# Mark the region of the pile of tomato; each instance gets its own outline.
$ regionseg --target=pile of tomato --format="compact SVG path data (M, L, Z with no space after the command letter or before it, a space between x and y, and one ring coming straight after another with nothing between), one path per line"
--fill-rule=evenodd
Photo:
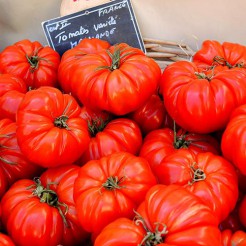
M206 40L190 60L173 62L162 71L155 61L140 50L123 43L112 45L100 39L83 39L77 46L60 55L50 47L41 45L38 41L22 40L0 51L0 241L1 245L16 246L72 246L83 245L106 246L132 245L139 246L169 245L190 246L242 246L246 244L246 46L234 43Z

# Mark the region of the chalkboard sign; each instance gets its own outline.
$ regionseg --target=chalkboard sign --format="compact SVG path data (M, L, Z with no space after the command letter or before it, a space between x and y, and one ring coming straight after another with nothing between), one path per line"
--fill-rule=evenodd
M126 43L131 46L141 49L145 52L144 44L140 32L134 13L130 0L113 0L113 1L75 13L49 20L42 22L42 26L46 36L49 45L61 55L67 50L76 46L83 38L97 38L108 41L112 45L119 43Z

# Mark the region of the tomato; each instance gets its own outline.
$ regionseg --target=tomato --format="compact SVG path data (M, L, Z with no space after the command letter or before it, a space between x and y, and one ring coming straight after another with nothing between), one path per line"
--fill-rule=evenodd
M158 94L153 94L142 106L135 111L129 114L128 117L132 119L137 122L141 130L143 135L145 136L151 131L165 127L173 127L173 121L167 113L163 101Z
M245 151L246 141L246 104L245 104L236 108L233 112L222 136L221 145L222 152L224 157L233 163L239 170L243 175L246 175L246 155Z
M88 146L90 138L88 128L85 120L80 117L81 109L75 99L70 95L64 94L59 90L53 87L47 87L43 86L35 90L30 91L26 93L17 112L17 128L16 135L21 150L26 157L31 161L43 167L52 167L62 165L71 164L79 158Z
M0 72L4 73L8 73L19 77L23 79L28 87L33 88L37 88L41 86L57 86L57 72L60 61L60 57L58 53L49 46L43 46L37 41L33 42L27 39L16 42L12 45L7 46L0 54Z
M164 99L164 103L167 111L177 124L188 131L193 132L206 134L221 130L224 130L229 120L231 112L238 106L246 103L246 73L244 69L234 68L234 69L201 71L194 62L184 61L179 61L170 65L163 71L162 78L160 82L161 90Z
M234 208L236 205L238 197L238 182L236 172L232 164L220 156L212 154L211 152L193 154L195 153L184 149L167 156L158 166L157 173L159 182L166 185L173 184L177 184L183 186L188 190L198 196L204 203L210 207L220 222L224 220Z
M204 67L209 66L215 65L216 66L224 66L229 68L229 69L237 67L244 67L245 69L246 61L246 46L240 44L228 42L225 42L221 43L215 40L206 40L202 43L202 47L195 53L193 57L193 61L199 65Z
M187 149L191 150L195 153L202 152L207 152L209 151L215 154L220 154L220 145L216 139L209 135L203 135L195 133L191 133L187 132L180 128L177 133L169 128L160 129L154 130L145 136L142 146L141 146L139 155L147 159L150 163L151 167L156 175L159 176L158 171L160 163L164 160L166 156L178 151L182 149Z
M11 238L7 235L3 233L0 233L0 245L3 246L15 246L15 245Z
M102 158L101 157L109 155L115 152L124 151L134 154L138 154L142 144L142 136L141 131L139 127L136 122L130 119L126 118L118 118L110 120L105 121L98 118L93 118L92 123L89 127L90 134L91 138L87 149L83 153L80 159L82 165L90 160L94 160Z
M0 199L10 186L16 181L23 178L32 178L35 176L40 174L43 170L26 159L25 155L21 151L17 142L16 131L16 127L17 129L16 123L8 119L2 119L0 122Z
M111 46L107 49L99 50L100 51L78 56L75 61L72 60L69 66L63 66L64 63L67 64L66 59L62 60L58 71L61 87L68 82L70 84L65 87L71 90L71 94L81 102L81 104L91 108L94 110L104 110L116 115L123 115L131 112L135 110L148 100L153 93L157 91L161 74L161 70L157 63L152 59L146 56L140 49L134 48L124 43L121 43L116 45ZM63 76L59 74L67 73L66 77L63 80ZM90 42L94 43L96 39L92 39Z
M19 106L23 98L25 93L27 92L27 88L25 82L20 78L10 74L0 74L0 119L8 118L14 121L16 120L16 113Z
M33 180L25 179L20 180L13 184L3 197L1 202L2 214L2 220L6 230L16 244L22 246L30 245L30 244L39 246L48 245L53 246L62 245L66 246L77 245L81 245L87 239L88 235L81 227L78 221L73 198L74 181L78 175L79 167L74 165L68 165L46 170L40 177Z
M134 211L144 198L149 188L156 184L156 179L151 170L147 161L143 158L139 157L127 152L118 152L96 160L91 160L81 167L77 178L74 185L74 198L79 220L83 228L87 231L97 235L107 224L120 217L132 218L134 215Z
M200 245L207 246L221 246L221 234L217 226L217 221L210 209L199 201L201 200L180 186L174 185L164 186L166 185L154 185L147 193L145 199L138 208L135 218L133 222L124 218L116 220L105 227L95 240L94 246L106 246L147 245L174 246L176 245L191 246L196 246Z
M231 230L227 229L222 232L222 246L245 246L246 244L246 233L244 231L240 230L237 231L233 233Z

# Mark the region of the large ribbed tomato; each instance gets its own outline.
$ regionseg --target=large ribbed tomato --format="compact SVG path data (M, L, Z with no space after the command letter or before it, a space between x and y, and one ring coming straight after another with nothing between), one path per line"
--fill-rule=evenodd
M201 70L194 62L184 61L179 61L170 65L164 70L160 84L165 106L167 111L180 127L192 132L203 133L210 133L216 131L223 130L228 122L231 112L239 105L246 103L246 70L238 68L221 70L217 69L209 70Z
M89 140L89 134L88 127L85 120L80 117L81 109L76 100L70 94L64 94L56 88L43 86L35 90L27 92L24 97L17 112L17 139L21 150L28 159L37 164L44 167L52 167L60 165L72 164L74 162L79 158L88 146Z
M3 224L8 233L16 244L20 246L32 245L41 246L48 245L53 246L62 245L66 246L77 245L82 245L88 237L88 234L81 227L78 221L73 197L74 181L78 175L79 167L74 165L65 166L49 169L42 174L40 178L35 178L34 180L24 179L18 181L10 187L10 188L5 194L1 202Z
M57 86L57 74L58 68L60 61L60 55L54 50L48 46L44 46L37 41L33 42L27 39L16 42L12 45L7 46L0 54L0 73L8 73L19 77L23 79L28 87L33 88L37 88L41 86Z
M238 197L238 184L237 175L233 165L221 156L212 154L211 152L199 153L196 154L189 150L183 149L170 155L163 159L156 169L157 175L159 182L166 185L175 184L183 186L188 190L198 196L205 204L209 206L220 222L224 220L234 208L236 205Z
M214 215L208 207L201 203L200 199L195 196L180 186L172 185L168 186L162 185L154 185L148 192L143 202L137 210L136 216L134 221L125 218L121 218L111 223L103 229L96 239L94 246L106 246L147 245L172 246L176 245L183 246L221 246L221 235L218 227L217 220Z
M134 218L134 209L136 210L138 205L142 202L148 189L157 183L156 179L152 172L148 163L145 159L126 152L117 152L97 160L91 160L81 167L77 178L74 185L74 198L79 220L83 228L87 231L97 235L107 224L120 217Z
M230 118L230 120L226 127L226 128L222 135L221 146L222 152L224 157L232 162L239 170L243 175L246 175L246 154L245 150L246 144L246 104L244 104L234 110Z
M58 73L60 83L62 88L64 84L66 90L70 90L72 94L76 98L84 105L97 110L105 110L117 115L123 115L135 110L145 102L157 89L161 75L161 70L157 63L152 59L146 56L140 49L134 48L124 43L121 43L96 51L92 49L81 54L80 50L76 49L78 55L72 54L72 59L69 55L61 61ZM93 42L98 42L97 39L91 39L84 43ZM83 44L79 48L83 50ZM67 61L69 59L69 65Z
M193 61L198 64L198 66L206 68L206 67L211 66L223 66L229 68L229 69L237 67L246 68L246 46L237 43L225 42L221 43L215 40L205 40L202 44L201 48L195 53L193 57Z
M16 136L16 127L17 129L16 123L8 119L2 119L0 122L0 199L10 186L16 181L20 179L27 178L32 178L35 176L40 174L43 170L39 166L35 165L28 160L22 152L19 147Z

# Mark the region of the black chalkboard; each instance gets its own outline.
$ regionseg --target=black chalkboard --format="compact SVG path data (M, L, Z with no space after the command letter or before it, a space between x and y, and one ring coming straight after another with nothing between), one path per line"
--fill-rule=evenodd
M144 44L140 32L130 0L112 0L111 2L87 9L79 12L56 18L42 22L42 26L49 45L61 55L67 50L76 46L79 42L81 40L85 38L97 38L108 41L112 45L119 43L126 43L131 46L141 49L145 52Z

